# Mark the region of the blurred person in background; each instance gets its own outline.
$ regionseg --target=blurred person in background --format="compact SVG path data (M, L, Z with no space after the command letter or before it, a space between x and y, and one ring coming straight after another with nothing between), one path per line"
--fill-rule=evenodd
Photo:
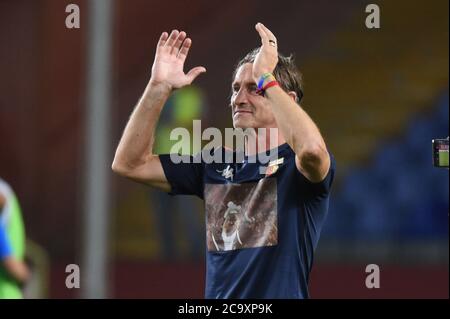
M115 172L131 179L163 190L173 195L196 195L205 200L206 228L210 232L218 232L217 227L222 230L229 201L251 210L249 214L258 216L256 225L239 237L250 237L256 245L242 249L233 249L218 252L211 239L207 241L207 265L205 298L309 298L308 284L314 253L328 209L330 192L335 170L335 164L316 125L299 104L302 97L301 78L292 59L278 54L276 38L268 28L258 22L256 29L260 37L262 46L248 54L238 65L234 73L230 102L234 128L278 128L277 153L278 158L268 163L265 172L261 173L261 164L248 159L270 149L269 138L253 135L254 140L262 139L258 149L250 150L247 146L244 162L206 164L189 162L174 163L169 155L154 155L153 150L154 133L161 112L171 93L175 90L191 84L197 76L207 71L204 67L195 67L185 74L183 69L192 41L185 33L174 30L170 34L163 32L158 42L151 78L126 127L116 152L112 167ZM229 151L222 147L222 154Z
M156 214L158 235L160 235L161 250L163 259L167 261L172 261L177 260L183 257L183 252L188 258L198 259L204 256L203 241L201 234L201 224L202 220L195 199L190 196L178 196L174 198L170 198L164 192L154 189L150 196L151 205ZM203 106L202 95L201 90L192 85L176 91L167 101L166 111L160 117L155 137L154 151L158 154L164 154L169 153L176 141L170 139L170 135L172 128L181 127L188 129L191 134L193 130L192 126L193 120L200 117ZM185 141L186 145L182 149L191 151L182 155L192 155L198 153L201 149L195 149L190 147L190 141ZM181 233L176 227L178 219L182 226ZM187 248L183 251L183 246Z
M17 198L10 186L4 180L0 179L0 299L18 299L23 297L22 293L22 289L28 281L30 277L29 269L24 261L25 247L25 234L21 211Z

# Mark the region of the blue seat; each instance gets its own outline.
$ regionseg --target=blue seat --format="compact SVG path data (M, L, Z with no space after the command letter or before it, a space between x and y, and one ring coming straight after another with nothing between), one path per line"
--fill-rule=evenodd
M448 233L449 189L449 171L432 167L431 139L438 137L445 138L448 134L449 97L447 92L441 96L433 113L422 115L413 119L408 126L403 137L382 143L368 167L360 167L353 169L343 182L340 192L335 194L330 209L328 221L324 228L324 236L346 239L350 238L367 240L392 239L426 239L446 238Z

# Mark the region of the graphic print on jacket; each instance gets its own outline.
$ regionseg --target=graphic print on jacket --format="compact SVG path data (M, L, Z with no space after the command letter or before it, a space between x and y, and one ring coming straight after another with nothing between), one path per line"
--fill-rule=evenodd
M207 243L208 251L226 251L245 248L251 248L277 245L278 241L277 208L277 183L276 178L263 178L257 182L238 184L205 184L205 207L206 217Z

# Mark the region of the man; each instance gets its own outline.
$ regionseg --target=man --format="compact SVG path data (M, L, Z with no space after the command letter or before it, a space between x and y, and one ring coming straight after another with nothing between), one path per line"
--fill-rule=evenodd
M24 250L25 242L24 229L19 205L16 197L9 185L0 178L0 299L15 299L22 298L22 293L21 288L28 280L30 276L28 268L23 260L25 251Z
M213 232L210 231L212 240L217 251L222 250L231 250L236 249L238 242L241 246L243 244L239 234L241 222L241 206L236 205L230 201L227 206L228 207L223 216L224 221L222 227L221 237L223 244L221 249L218 244Z
M200 74L206 72L205 67L196 67L184 74L183 66L192 42L185 32L172 31L170 35L164 32L158 43L150 80L126 127L117 149L112 169L122 175L173 194L194 194L204 199L208 235L207 248L206 298L309 298L308 282L313 260L313 255L328 208L328 200L334 173L334 161L328 152L318 128L298 103L302 96L299 73L295 70L293 61L278 54L276 38L268 28L259 22L255 27L263 43L259 49L250 53L237 66L232 85L231 108L234 128L277 128L277 158L270 161L261 173L261 162L253 160L260 154L269 151L269 136L253 135L258 148L246 147L244 161L231 163L173 163L169 155L156 155L152 153L152 143L154 132L162 107L172 91L190 84ZM227 205L231 201L242 208L250 221L245 229L246 233L239 231L244 248L219 251L211 238L221 238Z

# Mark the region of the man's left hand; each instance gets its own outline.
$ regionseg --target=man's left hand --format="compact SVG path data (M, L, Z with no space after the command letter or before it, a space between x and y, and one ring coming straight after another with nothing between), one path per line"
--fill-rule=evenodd
M255 59L253 66L252 75L256 83L257 83L260 77L265 73L272 73L277 65L278 59L277 40L273 33L266 27L261 23L257 23L255 27L261 38L262 45L260 50Z

